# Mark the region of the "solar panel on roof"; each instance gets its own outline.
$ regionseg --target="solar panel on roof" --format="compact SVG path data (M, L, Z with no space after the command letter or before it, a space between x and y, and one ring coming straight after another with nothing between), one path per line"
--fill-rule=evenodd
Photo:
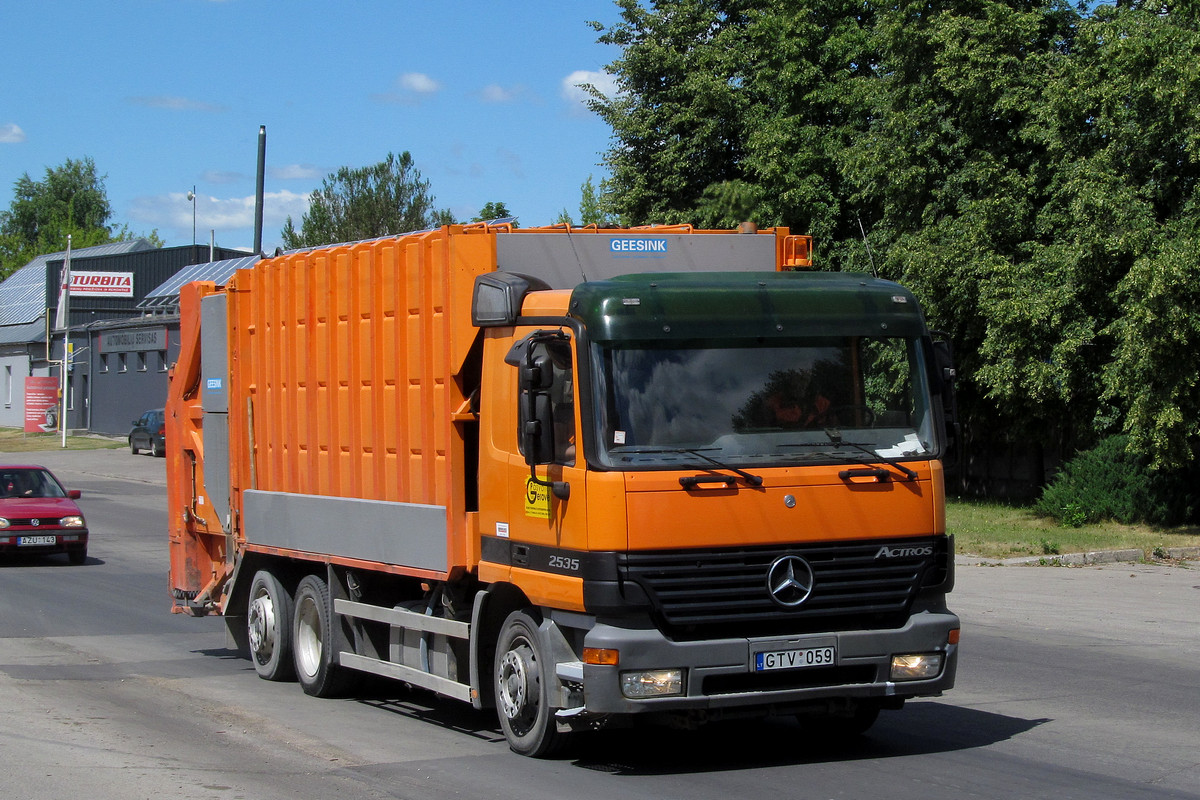
M260 260L260 256L248 256L239 258L193 265L186 267L146 295L145 299L137 306L141 308L155 307L169 304L178 298L179 291L183 285L195 281L211 281L219 285L226 283L238 269L249 268Z
M0 284L0 325L22 324L32 322L44 313L47 307L53 304L47 296L47 278L46 269L48 262L65 260L66 252L62 251L38 256L12 274ZM88 258L107 255L128 253L151 249L152 245L144 239L139 239L83 248L72 251L72 258Z

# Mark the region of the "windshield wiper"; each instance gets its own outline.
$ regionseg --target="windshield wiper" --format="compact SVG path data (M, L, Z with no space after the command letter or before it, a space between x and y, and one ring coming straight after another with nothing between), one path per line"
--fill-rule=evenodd
M918 473L910 468L890 459L879 455L861 443L844 441L839 430L825 427L824 432L836 448L845 445L854 448L869 456L873 462L885 464L898 470L904 474L910 482L918 479Z
M649 450L639 450L640 453L661 453L688 454L698 457L720 469L734 473L745 481L748 485L757 487L762 485L763 481L762 477L745 471L739 468L728 465L703 453L700 449L686 448L675 448L673 449ZM684 476L679 479L681 486L688 488L700 483L717 482L724 482L731 485L736 479L716 476ZM718 448L705 448L709 449L720 449Z

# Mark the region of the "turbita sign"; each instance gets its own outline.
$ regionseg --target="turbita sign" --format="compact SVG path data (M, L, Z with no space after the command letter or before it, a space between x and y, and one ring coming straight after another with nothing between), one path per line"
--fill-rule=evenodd
M133 272L99 272L71 271L70 293L71 297L117 297L130 298L134 297L133 286Z

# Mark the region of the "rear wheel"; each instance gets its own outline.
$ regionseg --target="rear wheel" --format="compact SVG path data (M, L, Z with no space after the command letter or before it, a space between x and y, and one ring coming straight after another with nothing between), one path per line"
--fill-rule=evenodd
M165 452L163 448L156 439L151 439L151 452L153 457L161 457L165 456Z
M324 580L316 576L307 576L300 581L295 594L294 606L293 649L296 676L306 694L318 697L336 696L344 692L349 682L349 671L337 663L337 654L341 650L327 585Z
M545 652L538 634L538 621L528 612L520 610L508 615L497 644L494 666L495 693L499 721L511 750L519 754L534 757L549 757L560 751L568 737L558 731L551 702L552 690L556 681L553 662Z
M292 644L293 600L274 575L265 569L255 573L251 586L247 613L247 627L252 661L259 676L267 680L278 681L291 680L294 676Z

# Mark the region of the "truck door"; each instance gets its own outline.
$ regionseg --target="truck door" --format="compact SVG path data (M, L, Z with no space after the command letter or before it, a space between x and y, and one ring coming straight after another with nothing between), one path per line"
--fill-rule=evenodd
M485 353L480 455L481 528L484 560L510 559L514 579L533 600L563 602L562 593L580 581L578 552L586 547L586 490L582 448L579 444L579 402L576 391L575 341L566 329L517 328L511 338L489 340ZM536 388L522 388L519 371L535 366L542 371ZM531 447L539 449L531 465L526 454ZM542 425L537 436L529 436L530 426Z

